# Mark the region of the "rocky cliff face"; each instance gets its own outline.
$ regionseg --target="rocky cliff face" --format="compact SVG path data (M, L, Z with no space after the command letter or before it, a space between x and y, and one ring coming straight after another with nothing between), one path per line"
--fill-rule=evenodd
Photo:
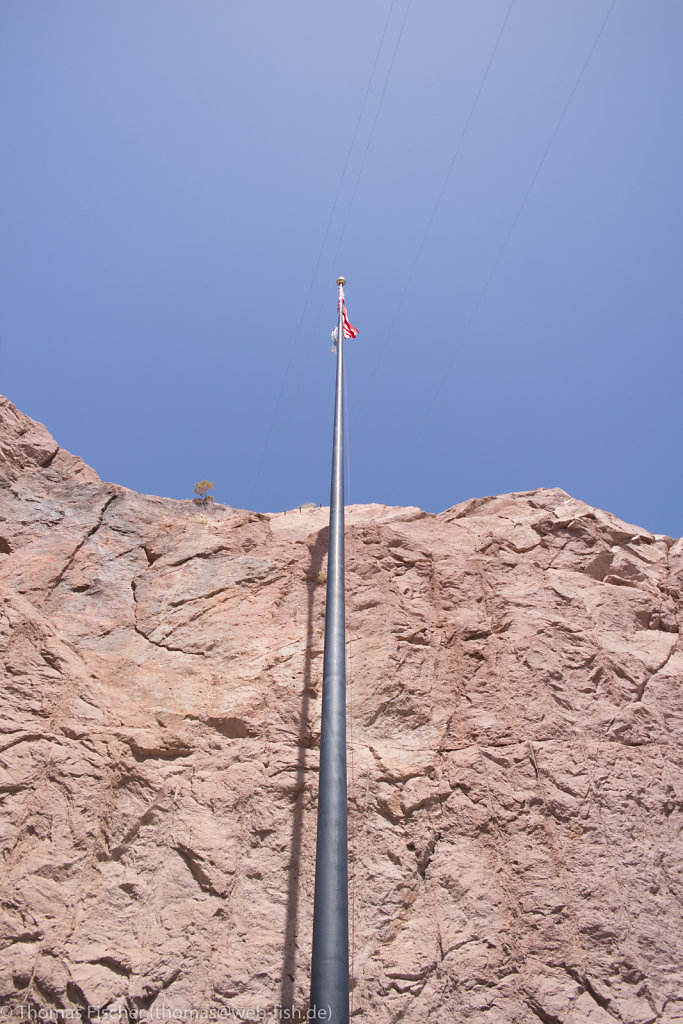
M424 1024L597 1024L683 1020L681 795L683 791L681 647L683 544L621 522L554 489L472 500L434 517L414 508L352 506L347 512L347 593L353 1013L359 1020ZM4 677L1 758L3 888L0 933L0 1001L17 1014L127 1010L130 1018L173 1010L277 1020L282 1008L306 1009L309 967L328 510L309 508L272 516L141 495L101 479L4 399L1 417L0 654Z

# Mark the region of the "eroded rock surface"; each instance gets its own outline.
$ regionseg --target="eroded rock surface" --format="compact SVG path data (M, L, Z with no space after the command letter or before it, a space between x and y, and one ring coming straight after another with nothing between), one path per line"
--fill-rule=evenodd
M471 500L434 517L415 509L355 505L347 510L347 588L353 1015L376 1024L538 1024L642 1024L683 1020L681 795L683 543L626 524L555 489ZM146 496L103 481L80 460L60 449L47 431L3 400L0 406L0 655L5 683L0 759L2 886L0 1001L17 1008L241 1008L306 1007L309 968L327 532L326 508L268 515Z

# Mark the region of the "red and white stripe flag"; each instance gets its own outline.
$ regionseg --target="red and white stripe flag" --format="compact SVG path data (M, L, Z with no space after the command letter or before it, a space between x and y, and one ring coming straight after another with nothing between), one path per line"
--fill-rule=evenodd
M352 339L356 338L359 332L355 327L351 325L348 319L345 304L343 287L340 283L339 288L339 292L338 313L341 309L342 315L344 338Z

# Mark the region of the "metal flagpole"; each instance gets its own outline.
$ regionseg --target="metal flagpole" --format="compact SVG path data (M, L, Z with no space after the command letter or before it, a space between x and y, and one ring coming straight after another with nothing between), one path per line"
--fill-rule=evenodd
M339 289L336 388L334 420L323 677L321 741L310 1007L314 1020L324 1020L337 1024L349 1024L348 885L347 828L345 626L344 575L344 467L343 370L344 314L343 292L344 277L337 278Z

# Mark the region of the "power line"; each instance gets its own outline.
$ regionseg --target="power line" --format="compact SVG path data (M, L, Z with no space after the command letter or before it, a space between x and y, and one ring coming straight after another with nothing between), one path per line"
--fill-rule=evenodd
M363 156L340 235L339 240L330 268L328 276L332 276L337 265L337 261L350 216L353 207L364 168L379 116L380 111L392 72L405 27L412 0L408 1L385 80L376 111L374 119ZM314 323L314 327L316 330L325 300L323 296Z
M391 76L412 1L408 0L406 8L382 91L377 107L374 119L363 156L347 211L346 217L341 231L338 244L332 262L331 272L334 271L356 196L372 140L388 85L389 80Z
M433 392L428 406L432 409L446 386L447 380L466 339L512 235L515 229L570 106L615 5L617 0L612 0L586 58L529 184L479 295L465 327L452 350L452 355L440 375L440 381ZM423 434L429 418L424 417L420 426L414 433L412 442L393 482L394 486L399 481L417 445Z
M396 1L392 0L376 52L374 60L349 147L327 224L319 250L294 339L269 428L248 504L252 506L256 490L270 444L273 431L298 342L300 337L305 317L320 264L339 199L368 98L387 30Z
M367 381L365 398L361 404L359 415L364 411L373 382L384 356L402 305L410 285L449 181L485 85L502 37L516 0L511 1L499 31L475 96L432 210L431 214L403 288L380 350L379 355Z
M406 8L375 114L368 139L358 172L335 254L330 267L329 278L333 276L342 242L349 220L370 147L378 120L380 111L392 72L406 23L412 0L408 0ZM280 440L266 494L270 493L273 480L290 425L302 384L302 379L300 376L293 398L291 410L280 436ZM310 352L316 333L322 310L327 298L324 291L313 324L313 328L306 353Z

